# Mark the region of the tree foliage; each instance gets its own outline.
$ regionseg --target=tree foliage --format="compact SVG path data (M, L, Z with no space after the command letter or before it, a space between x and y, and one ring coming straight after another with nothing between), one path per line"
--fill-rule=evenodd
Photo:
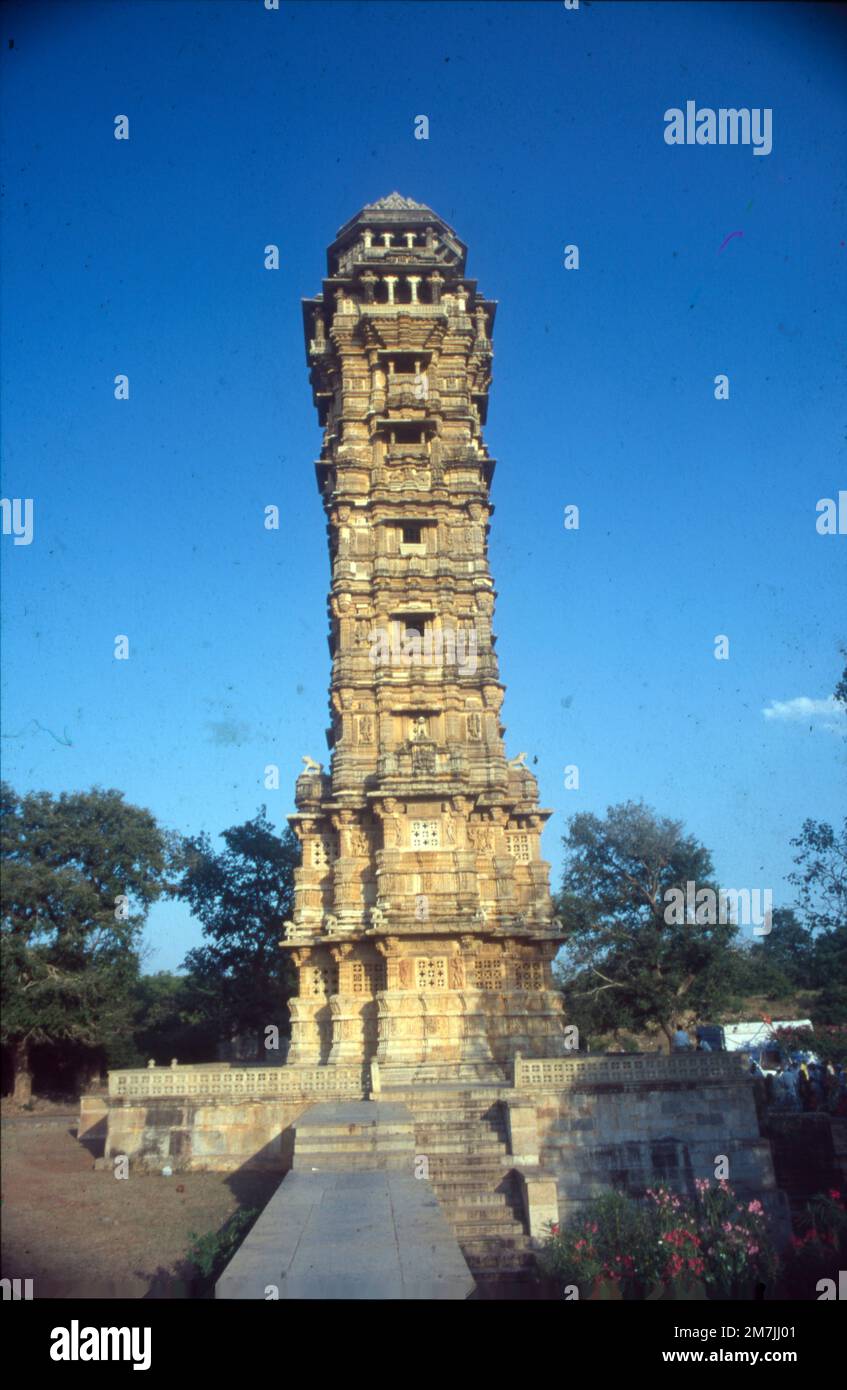
M183 966L192 974L196 1000L223 1039L237 1033L261 1032L267 1026L284 1024L284 1002L294 991L293 971L288 954L278 947L284 922L293 910L293 875L300 858L299 844L290 828L277 835L263 805L253 819L222 833L225 849L215 852L207 835L183 840L184 869L177 890L202 923L206 944L189 952Z
M592 1032L610 1026L638 1029L658 1024L670 1044L675 1021L682 1010L708 1017L727 999L731 989L731 950L737 929L732 923L668 921L666 910L671 890L685 891L688 883L717 892L710 852L685 831L682 822L659 816L640 801L610 807L603 820L588 812L572 817L564 841L567 857L559 912L570 936L560 968L570 1017L579 1026L580 1013Z
M7 783L0 790L0 853L3 869L0 896L0 979L2 983L2 1038L16 1048L18 1072L27 1075L29 1044L73 1042L95 1047L129 1035L132 1029L131 991L138 976L141 931L150 904L163 892L168 861L168 840L149 811L126 803L120 791L99 789L58 795L38 792L19 797Z
M808 818L803 823L800 833L789 842L799 852L794 856L795 870L788 879L798 890L798 906L811 930L831 931L847 927L847 816L839 832L827 823Z

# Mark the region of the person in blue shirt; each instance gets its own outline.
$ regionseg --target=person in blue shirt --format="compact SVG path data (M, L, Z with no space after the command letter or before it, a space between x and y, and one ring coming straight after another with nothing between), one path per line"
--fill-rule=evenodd
M673 1048L674 1052L685 1052L689 1050L691 1046L689 1036L680 1023L679 1023L673 1037Z

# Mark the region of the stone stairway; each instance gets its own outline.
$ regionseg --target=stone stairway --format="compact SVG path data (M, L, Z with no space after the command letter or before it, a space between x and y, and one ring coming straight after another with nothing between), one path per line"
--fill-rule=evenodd
M536 1267L526 1232L517 1177L508 1144L505 1115L496 1086L461 1087L417 1084L386 1089L382 1095L404 1103L413 1114L416 1162L426 1158L431 1185L455 1234L467 1262L483 1291L486 1282L526 1279Z
M294 1124L295 1138L292 1168L297 1171L330 1173L380 1170L400 1172L412 1177L415 1149L415 1128L413 1119L405 1105L379 1102L340 1102L315 1105L301 1115Z

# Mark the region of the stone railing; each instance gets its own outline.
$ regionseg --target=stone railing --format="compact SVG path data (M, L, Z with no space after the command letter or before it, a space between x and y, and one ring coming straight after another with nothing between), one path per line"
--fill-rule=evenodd
M516 1057L514 1064L514 1085L516 1089L542 1089L611 1083L626 1084L661 1081L694 1081L707 1082L745 1079L745 1071L740 1055L723 1053L693 1053L689 1055L578 1055L554 1058L530 1058Z
M302 1096L330 1096L363 1097L366 1082L362 1066L288 1066L222 1067L186 1065L115 1071L109 1072L109 1096L131 1100L160 1097L206 1097L237 1101L275 1097L296 1099Z

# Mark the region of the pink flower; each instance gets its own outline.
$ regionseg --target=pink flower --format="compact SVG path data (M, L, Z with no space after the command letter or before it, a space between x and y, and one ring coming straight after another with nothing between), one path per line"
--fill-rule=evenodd
M763 1212L762 1204L758 1200L754 1200L749 1203L747 1210L750 1213L759 1214Z

